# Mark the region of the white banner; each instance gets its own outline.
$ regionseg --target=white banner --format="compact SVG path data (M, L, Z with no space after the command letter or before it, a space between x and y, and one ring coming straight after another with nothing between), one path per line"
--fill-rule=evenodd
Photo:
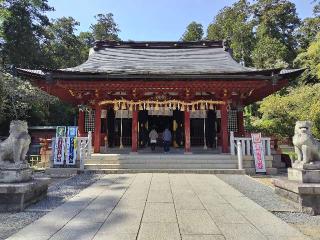
M264 151L261 137L261 133L253 133L251 134L252 142L252 146L253 154L255 162L255 168L257 173L264 173L266 172L265 161L265 155Z

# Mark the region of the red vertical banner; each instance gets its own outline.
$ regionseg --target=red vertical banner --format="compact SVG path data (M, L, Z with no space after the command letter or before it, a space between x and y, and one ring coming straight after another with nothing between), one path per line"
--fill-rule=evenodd
M190 135L190 112L188 111L184 111L184 120L185 136L185 152L187 153L191 152L191 148Z
M228 114L227 107L227 103L225 100L225 104L222 104L221 107L221 132L222 152L224 153L228 153Z
M100 106L97 104L95 108L95 119L94 136L94 153L100 153L101 137L101 106Z
M138 111L136 110L135 109L132 113L132 147L131 151L133 152L137 152L138 138Z
M251 134L252 140L252 147L255 163L256 172L259 173L265 173L266 171L265 161L264 152L261 136L261 133L253 133Z

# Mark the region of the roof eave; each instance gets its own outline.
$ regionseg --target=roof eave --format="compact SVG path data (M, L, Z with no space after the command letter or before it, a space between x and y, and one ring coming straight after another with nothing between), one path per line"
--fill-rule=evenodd
M33 78L49 80L78 80L82 81L91 79L92 80L111 80L126 80L131 79L150 80L148 79L157 80L188 80L186 79L195 80L199 79L220 80L227 80L231 79L240 80L249 80L253 79L258 80L274 80L275 76L279 79L286 79L299 76L305 69L294 69L284 73L280 73L281 69L277 69L261 70L244 72L222 73L207 73L185 74L160 74L162 73L154 74L150 74L146 73L140 74L113 73L93 72L79 72L56 70L43 70L43 74L33 72L23 69L17 69L18 75L24 76L29 78Z

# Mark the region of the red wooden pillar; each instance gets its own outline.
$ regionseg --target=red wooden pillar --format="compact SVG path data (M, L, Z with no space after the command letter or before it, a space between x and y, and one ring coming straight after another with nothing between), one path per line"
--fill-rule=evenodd
M221 134L222 152L224 153L228 153L228 117L227 104L227 100L224 100L225 104L221 105Z
M133 152L137 152L138 140L138 110L133 110L132 113L132 147L131 151Z
M191 152L190 135L190 112L188 111L184 111L184 121L185 137L185 153L189 153Z
M81 138L84 134L85 130L85 115L84 111L79 111L78 118L78 129L79 135Z
M241 135L239 136L244 136L245 132L244 127L244 123L243 110L239 110L237 113L238 123L238 133Z
M101 137L101 106L100 106L97 104L95 108L95 120L94 137L94 153L100 153Z

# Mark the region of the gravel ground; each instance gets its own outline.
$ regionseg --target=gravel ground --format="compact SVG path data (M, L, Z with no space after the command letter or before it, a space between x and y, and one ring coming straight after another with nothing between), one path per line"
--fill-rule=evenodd
M23 212L10 214L11 213L0 213L0 240L2 240L8 237L21 229L27 225L35 221L63 203L67 200L76 195L82 190L90 185L102 177L104 175L90 174L81 174L61 181L61 179L53 180L48 189L47 197L25 209Z
M221 179L239 191L252 200L266 209L270 211L278 217L297 228L306 235L315 240L320 240L320 216L312 216L299 212L299 209L296 203L292 202L281 197L274 193L274 189L269 185L262 184L258 178L257 179L244 175L220 175L216 175Z
M293 202L287 201L283 198L275 194L272 188L263 184L262 184L253 178L245 175L222 175L221 173L218 177L241 192L242 193L269 211L286 211L295 212L299 211L297 206Z

